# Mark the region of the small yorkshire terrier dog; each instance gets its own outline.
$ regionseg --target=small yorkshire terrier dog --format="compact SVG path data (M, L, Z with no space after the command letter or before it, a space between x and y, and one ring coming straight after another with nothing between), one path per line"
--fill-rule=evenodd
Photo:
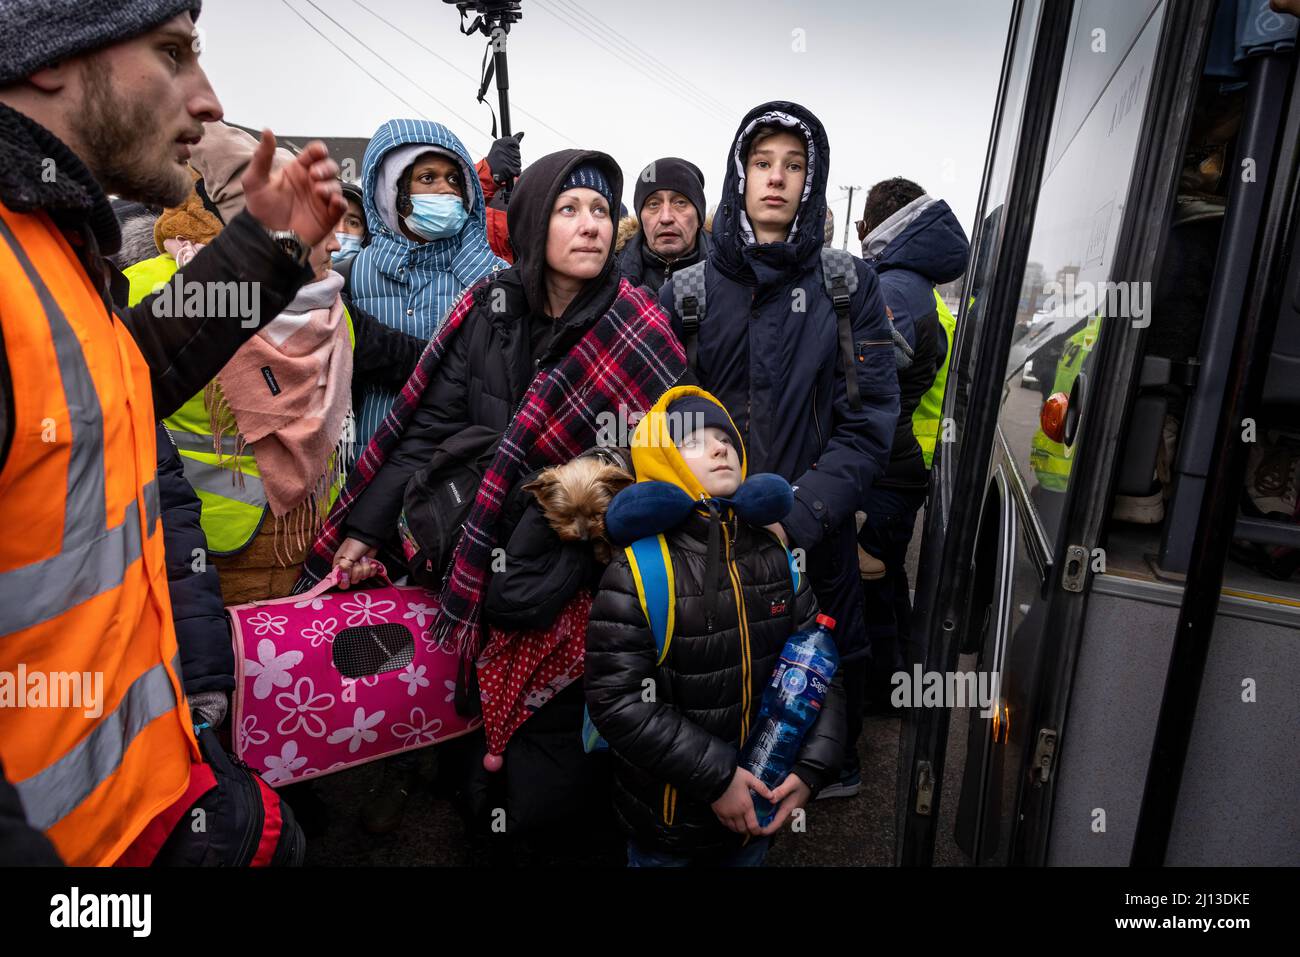
M611 547L606 536L605 513L613 497L620 491L634 482L634 477L624 469L592 457L583 457L545 470L533 481L524 486L524 490L535 495L548 522L562 541L590 541L596 558L603 563L609 563L611 556Z

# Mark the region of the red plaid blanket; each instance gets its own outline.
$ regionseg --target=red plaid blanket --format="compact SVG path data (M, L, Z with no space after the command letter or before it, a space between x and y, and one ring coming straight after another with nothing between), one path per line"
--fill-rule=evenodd
M483 479L439 595L437 612L431 629L433 638L457 648L467 661L477 657L482 646L481 605L493 548L497 545L497 524L506 496L518 479L532 470L569 461L596 444L601 412L630 413L647 411L663 392L674 385L686 369L684 350L671 329L669 318L651 297L624 279L610 308L557 365L538 374L529 387ZM308 555L296 592L306 589L330 571L350 509L390 455L459 328L479 305L478 290L491 281L490 277L466 290L420 359L419 364L355 466Z

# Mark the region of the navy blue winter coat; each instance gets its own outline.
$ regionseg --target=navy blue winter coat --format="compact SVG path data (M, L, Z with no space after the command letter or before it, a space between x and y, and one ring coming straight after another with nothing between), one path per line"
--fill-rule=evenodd
M235 688L233 652L216 567L206 556L206 538L200 524L201 503L185 477L181 460L169 433L160 423L157 429L157 477L170 597L180 656L184 690L189 695L205 691L231 691ZM195 549L202 549L205 554L197 572Z
M934 286L957 279L966 269L970 246L962 227L944 200L919 203L915 213L905 217L890 230L886 247L868 261L876 270L885 302L892 312L895 327L907 340L915 353L910 367L898 373L901 403L889 466L879 486L897 488L928 488L928 472L912 426L912 417L923 395L930 389L947 353L947 339L937 314Z
M899 409L899 390L888 320L874 271L861 260L855 260L859 283L850 307L861 409L852 411L847 398L834 309L823 285L820 252L824 239L829 146L822 124L809 110L795 103L776 101L753 109L742 121L727 158L721 205L715 214L706 277L707 313L699 331L696 378L728 408L750 456L749 473L776 472L796 486L796 504L783 524L794 545L811 550L860 510L866 492L887 465ZM754 128L767 122L789 126L811 144L804 194L788 242L756 245L744 208L743 168ZM671 316L678 335L683 335L671 278L661 290L660 302Z

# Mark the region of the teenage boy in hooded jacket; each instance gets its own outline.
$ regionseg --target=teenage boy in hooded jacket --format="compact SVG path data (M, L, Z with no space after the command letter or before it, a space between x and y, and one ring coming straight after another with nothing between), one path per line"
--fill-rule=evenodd
M775 100L752 109L742 121L729 152L720 205L713 220L711 251L704 271L707 311L699 327L694 372L700 385L711 392L732 415L756 472L775 472L795 486L795 506L773 531L806 556L806 570L821 609L838 622L835 633L843 670L861 671L868 655L853 521L871 486L887 465L899 410L899 390L890 325L873 270L856 259L857 287L850 304L853 360L861 406L855 411L848 398L834 307L824 287L821 258L829 161L828 139L820 120L799 104ZM670 313L677 334L687 340L675 303L676 275L661 289L660 304ZM862 706L855 684L847 684L850 716Z
M630 452L638 482L617 495L606 514L609 533L620 545L648 535L663 534L671 569L673 624L662 654L658 653L627 552L619 550L606 570L589 619L585 665L585 689L591 720L607 741L615 758L615 810L629 838L628 866L760 865L773 834L839 770L844 730L842 678L833 678L820 714L803 741L793 770L772 790L739 765L740 752L756 720L761 700L788 637L813 623L818 607L806 578L794 579L788 554L765 524L791 505L789 485L775 476L748 476L745 449L733 420L712 395L692 385L666 391L637 427ZM759 828L751 789L779 806L768 827Z

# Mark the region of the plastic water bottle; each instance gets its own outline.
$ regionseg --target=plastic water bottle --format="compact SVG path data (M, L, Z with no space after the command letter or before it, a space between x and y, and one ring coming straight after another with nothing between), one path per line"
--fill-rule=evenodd
M755 724L742 752L741 765L771 789L783 782L794 766L805 736L818 717L839 661L838 654L832 635L835 620L822 614L817 616L813 628L795 633L786 643L763 697ZM755 792L753 796L760 826L766 826L775 816L776 808Z

